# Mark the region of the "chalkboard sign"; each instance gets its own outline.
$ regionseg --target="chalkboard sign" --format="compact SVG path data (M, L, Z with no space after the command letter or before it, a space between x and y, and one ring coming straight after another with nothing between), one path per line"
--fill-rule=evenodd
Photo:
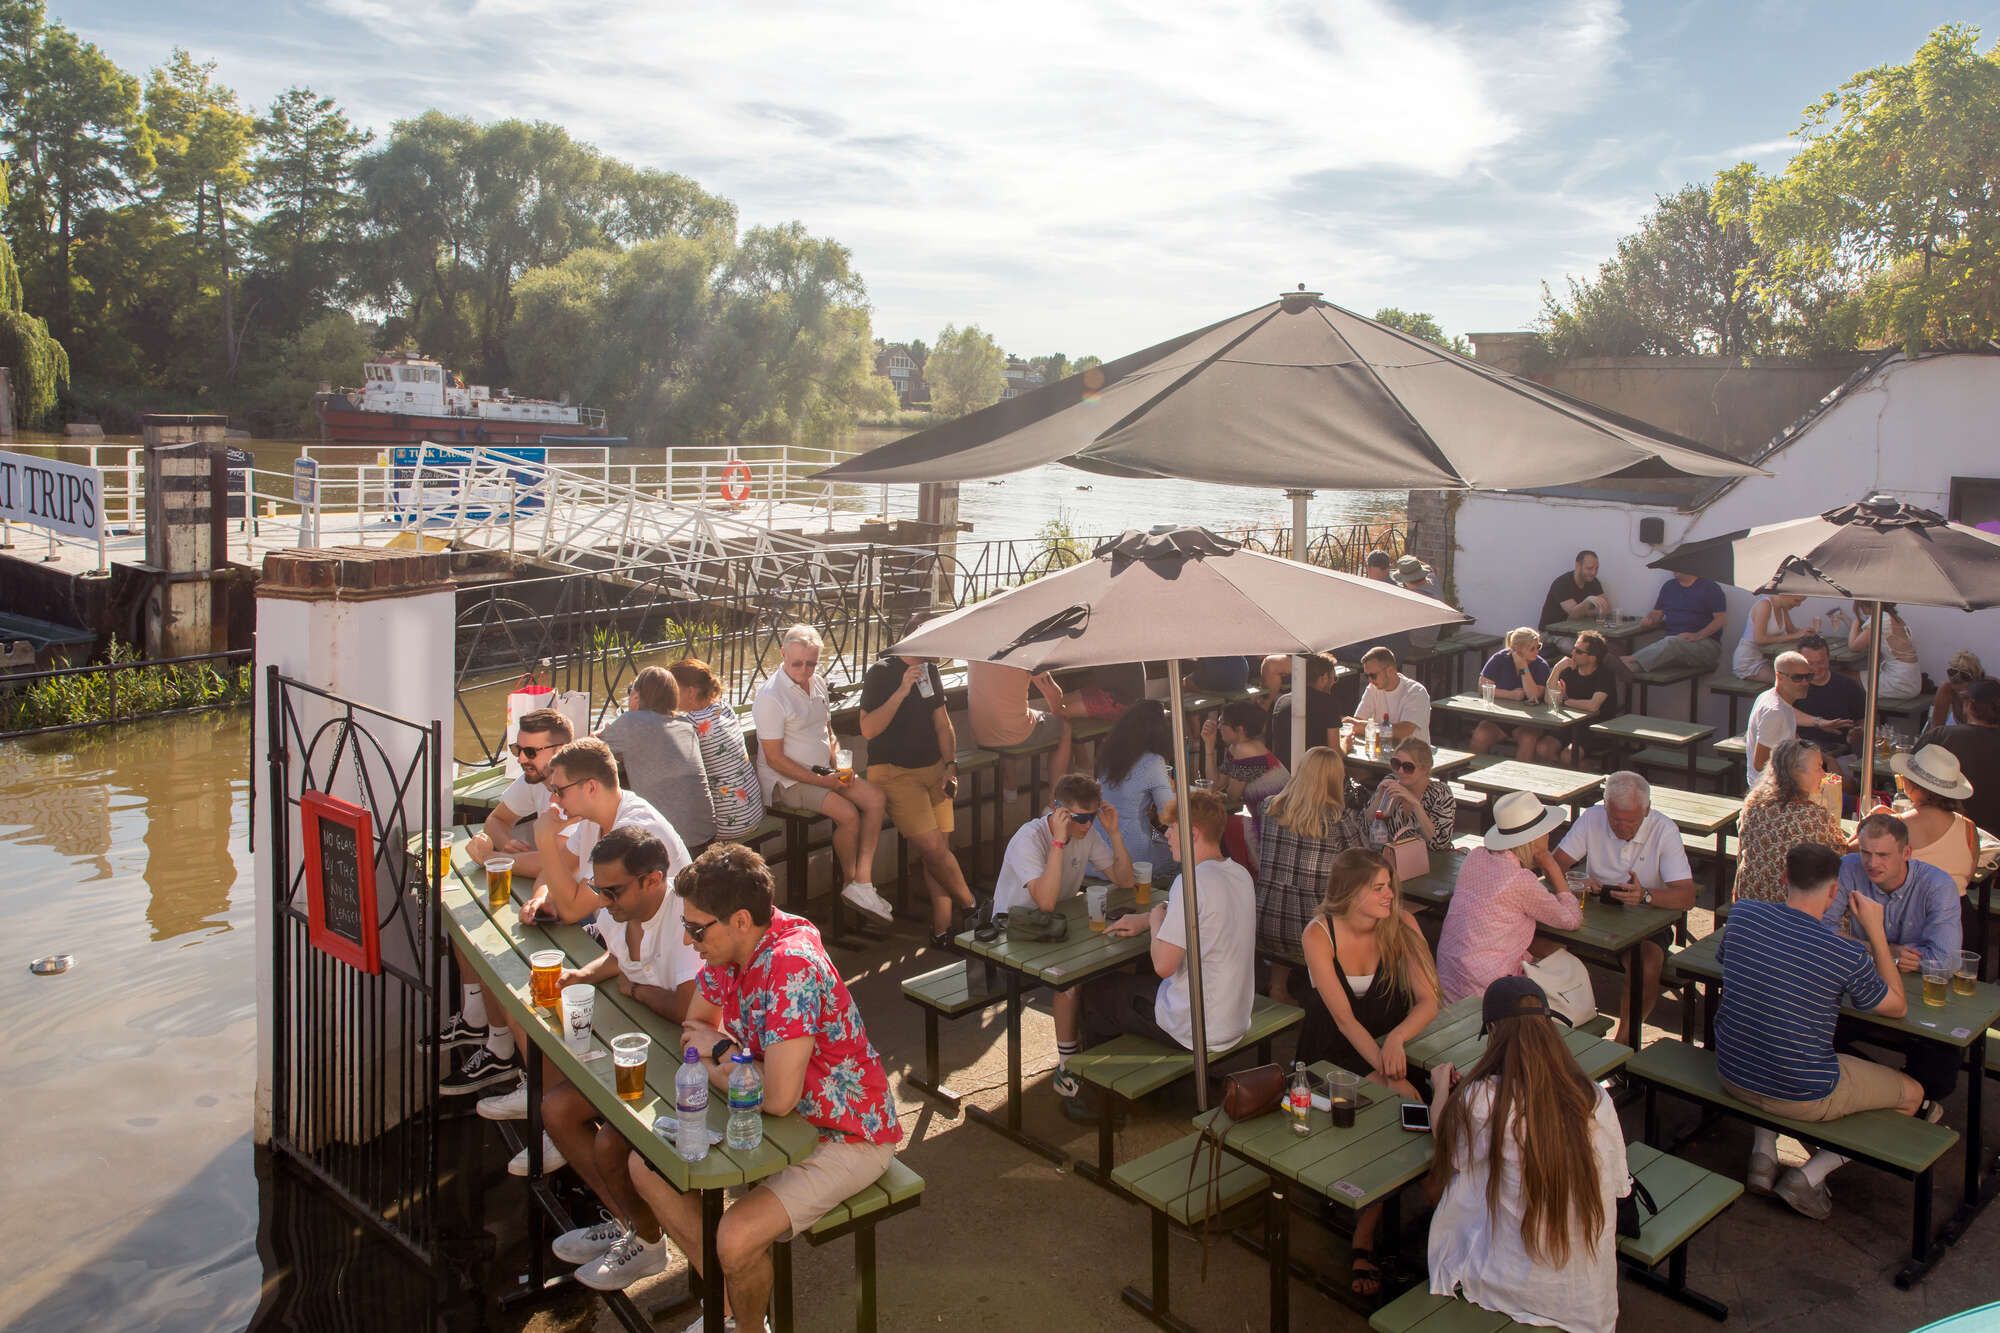
M374 877L374 844L371 814L366 809L321 792L307 791L301 795L301 817L308 902L309 937L315 948L370 974L380 972L379 928Z

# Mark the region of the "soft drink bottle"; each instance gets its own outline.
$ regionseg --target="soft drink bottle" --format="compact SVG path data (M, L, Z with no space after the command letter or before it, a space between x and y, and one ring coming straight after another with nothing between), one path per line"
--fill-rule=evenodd
M1286 1108L1294 1132L1302 1135L1310 1133L1309 1113L1311 1109L1311 1091L1309 1075L1303 1062L1295 1062L1286 1099Z
M761 1073L748 1053L739 1051L732 1058L732 1065L727 1084L729 1113L725 1134L728 1147L733 1150L753 1150L761 1143L763 1136L761 1109L762 1099L762 1080Z
M674 1080L677 1121L675 1140L676 1150L685 1161L694 1162L704 1159L710 1149L706 1118L709 1090L709 1083L698 1052L694 1047L685 1049L683 1066L676 1071Z

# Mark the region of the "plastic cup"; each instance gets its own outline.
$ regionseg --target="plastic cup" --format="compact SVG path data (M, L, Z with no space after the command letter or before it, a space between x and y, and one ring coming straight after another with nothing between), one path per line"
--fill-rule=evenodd
M1153 867L1151 863L1146 861L1134 861L1132 865L1134 878L1135 900L1137 906L1144 908L1150 906L1152 883Z
M485 870L490 906L495 912L504 909L512 903L513 857L501 855L491 857L486 861Z
M1109 889L1107 885L1096 884L1086 887L1085 894L1091 932L1103 932L1106 928L1106 908Z
M1497 684L1491 681L1481 681L1479 685L1479 691L1482 701L1490 704L1496 700Z
M456 838L450 831L438 830L431 842L429 858L425 862L426 877L441 878L450 874ZM406 844L406 849L413 858L424 855L426 843L425 835L420 832L410 836Z
M1952 988L1955 993L1964 996L1971 996L1975 994L1980 972L1980 956L1976 951L1963 950L1957 954L1957 967L1952 980Z
M560 1001L565 1042L572 1051L580 1053L590 1048L594 1017L595 986L585 983L573 983L561 988Z
M844 784L852 781L854 777L853 760L852 750L847 749L836 750L835 761L836 774L840 782Z
M1947 1003L1955 965L1954 961L1925 962L1922 969L1923 983L1923 1000L1926 1006L1942 1007Z
M1343 1129L1353 1127L1360 1098L1360 1080L1358 1075L1342 1069L1335 1069L1326 1078L1326 1090L1333 1127Z
M627 1102L639 1102L645 1099L645 1077L651 1038L644 1033L625 1033L612 1038L612 1051L616 1097Z
M545 1009L559 1008L560 1000L558 979L566 956L561 950L542 950L530 954L531 974L531 996L534 1006Z

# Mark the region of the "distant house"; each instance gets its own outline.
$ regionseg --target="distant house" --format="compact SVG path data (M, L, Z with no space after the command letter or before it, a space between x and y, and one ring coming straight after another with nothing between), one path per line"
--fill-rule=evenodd
M1002 399L1011 399L1040 386L1043 381L1041 372L1031 366L1024 358L1009 356L1003 372L1004 380Z
M898 343L885 346L876 356L875 372L889 379L897 394L899 406L905 408L927 404L930 399L929 390L922 377L922 368L907 344Z

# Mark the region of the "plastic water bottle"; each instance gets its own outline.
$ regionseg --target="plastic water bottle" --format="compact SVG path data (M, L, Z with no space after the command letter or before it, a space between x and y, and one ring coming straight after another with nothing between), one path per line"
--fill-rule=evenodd
M1295 1062L1286 1099L1285 1106L1294 1132L1301 1135L1309 1134L1311 1130L1309 1119L1312 1096L1309 1077L1304 1062Z
M676 1150L683 1159L690 1162L703 1161L709 1150L707 1115L709 1083L696 1048L688 1047L684 1053L684 1061L674 1078L677 1127L675 1142Z
M761 1143L763 1136L761 1108L762 1104L762 1075L748 1053L739 1052L732 1056L732 1066L727 1083L729 1113L726 1129L726 1143L731 1150L753 1150Z

